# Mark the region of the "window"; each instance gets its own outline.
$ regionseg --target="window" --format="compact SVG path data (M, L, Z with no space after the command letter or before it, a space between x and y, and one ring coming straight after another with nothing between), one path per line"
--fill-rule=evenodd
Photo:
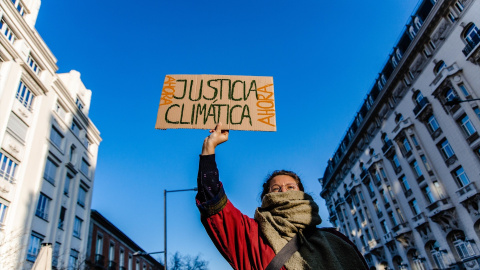
M423 104L422 103L422 102L424 98L423 94L420 92L418 92L415 97L415 101L417 105Z
M422 212L421 211L416 200L417 199L414 199L410 201L409 204L411 208L414 215L418 215Z
M434 133L433 132L437 131L437 130L440 126L438 125L437 118L436 120L434 115L433 117L433 113L428 119L427 124L427 126L430 131L430 133Z
M437 193L439 198L442 199L446 198L446 196L444 192L443 188L439 182L435 181L433 183L435 189Z
M384 190L382 190L382 196L385 204L388 204L389 202L388 196L386 191Z
M44 179L54 185L55 184L55 180L58 167L58 165L53 161L49 158L47 158L47 159L44 172Z
M463 168L461 166L455 170L454 171L453 173L456 179L459 186L462 187L463 187L469 184L470 182L470 181Z
M419 29L421 28L423 22L422 21L419 17L415 17L414 22L416 28Z
M115 247L114 243L110 242L109 251L109 261L111 262L115 261Z
M69 157L69 162L73 164L75 160L75 158L76 146L72 144L70 148Z
M80 167L81 172L87 176L89 176L89 174L90 164L83 158L82 157L81 169Z
M465 115L461 118L460 122L462 129L467 137L471 136L473 134L477 131L476 130L470 120L468 116L466 115Z
M399 209L401 208L396 208L397 214L399 218L399 221L402 223L406 222L405 221L404 217L401 210Z
M77 96L76 103L76 104L79 110L81 111L84 107L83 103Z
M81 236L81 232L83 220L76 216L74 221L73 236L80 238Z
M477 107L475 107L474 110L477 116L480 118L480 109Z
M418 140L417 139L415 135L411 135L411 139L413 143L414 146L418 148L419 146Z
M54 109L57 114L61 117L61 119L65 120L66 112L63 106L58 103L57 102Z
M399 224L393 212L389 212L388 215L389 213L389 217L393 225L396 226Z
M5 223L6 217L8 207L5 202L0 201L0 228L2 228Z
M396 154L395 154L392 159L395 166L395 168L399 168L400 167L400 163Z
M27 59L27 63L30 67L34 73L38 75L41 70L40 69L37 63L31 55L29 55Z
M405 193L406 192L410 190L410 188L409 184L405 175L404 175L400 177L400 182Z
M377 216L381 215L381 209L379 207L377 200L374 200L372 203L374 207L375 213L376 211Z
M430 204L434 203L436 201L433 195L429 186L427 186L422 189L422 190L425 197Z
M69 270L72 269L78 269L78 260L79 252L73 249L72 249L70 253L68 267Z
M132 270L133 264L132 266L133 262L133 258L132 255L129 254L128 259L128 266L127 270Z
M398 63L395 56L394 55L391 57L391 61L394 68L398 65Z
M59 148L61 148L62 144L63 136L60 131L59 131L53 126L52 126L50 134L50 140L53 144Z
M66 208L62 206L61 209L60 215L59 218L58 227L59 229L63 229L65 219L66 209Z
M446 91L444 97L445 95L445 100L448 101L454 100L457 96L456 96L454 91L452 90L454 89L450 89Z
M37 216L45 220L49 219L48 218L48 215L49 207L51 199L46 196L42 193L40 193L36 210L36 216Z
M448 15L447 15L451 22L454 23L455 22L457 18L455 16L452 12L449 12Z
M57 242L56 241L54 248L52 256L52 269L58 269L59 267L58 263L59 261L60 253L61 243Z
M446 139L440 143L441 152L445 159L447 159L451 157L455 154L453 150L448 141Z
M5 21L4 19L1 19L0 25L0 29L12 45L13 45L17 38L16 37L16 36L8 25Z
M87 189L82 186L80 186L78 196L77 204L83 207L85 206L86 197Z
M443 69L447 67L444 61L440 61L435 65L434 70L434 74L436 75L442 71Z
M65 178L64 189L64 194L68 196L69 194L70 184L74 178L71 174L67 173Z
M22 4L20 0L11 0L14 6L20 14L22 16L23 16L25 11L24 10L23 4Z
M30 111L32 111L33 107L33 102L35 97L31 90L25 85L23 81L20 81L20 82L16 95L16 99L25 107Z
M0 153L0 177L12 183L15 181L15 176L17 165L17 164L8 157L1 152Z
M467 97L471 95L470 94L466 88L464 84L459 84L458 86L461 91L464 95L465 96Z
M97 235L96 248L96 253L94 254L98 254L102 255L103 253L103 236L99 234Z
M10 114L7 125L7 129L12 132L15 137L19 139L23 142L25 142L26 137L28 130L28 126L14 113L10 113Z
M426 170L430 172L431 170L431 168L425 156L426 155L422 155L420 156L424 165L426 169Z
M415 160L411 165L415 173L417 178L423 175L421 170L419 166L417 161Z
M120 249L120 253L119 264L120 268L124 267L125 256L125 252L122 248Z
M74 119L72 122L71 129L74 134L78 137L80 136L80 130L81 130L79 125Z
M404 138L402 142L403 146L404 149L406 153L410 152L411 151L411 147L409 143L407 138Z
M463 234L464 233L459 232L454 234L453 239L453 243L457 252L459 256L462 260L470 257L475 256L475 252L470 241L466 240Z
M464 8L463 4L458 1L456 1L455 6L456 10L460 13L464 10Z
M42 243L44 237L38 233L32 232L29 243L27 251L27 260L30 261L34 262L38 254L41 247L41 241Z
M381 226L384 233L384 234L388 234L389 233L389 229L386 223L386 220L382 220L381 222Z
M466 43L472 47L473 48L480 40L480 33L479 29L474 25L476 24L471 24L469 28L465 31L463 37Z

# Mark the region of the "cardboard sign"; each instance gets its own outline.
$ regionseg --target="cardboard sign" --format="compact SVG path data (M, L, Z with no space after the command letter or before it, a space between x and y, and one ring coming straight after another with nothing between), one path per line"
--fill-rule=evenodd
M244 76L208 75L166 75L164 82L157 116L156 129L176 129L180 128L195 129L211 129L215 127L216 123L221 122L224 129L237 130L276 131L275 105L274 98L273 77Z

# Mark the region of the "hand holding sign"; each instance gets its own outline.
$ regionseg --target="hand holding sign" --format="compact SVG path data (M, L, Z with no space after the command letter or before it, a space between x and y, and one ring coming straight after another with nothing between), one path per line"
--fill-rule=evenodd
M211 134L207 137L205 138L202 149L202 155L211 155L215 153L215 149L218 145L227 141L228 139L229 134L229 130L222 130L222 123L218 123L215 128L216 129L209 130Z

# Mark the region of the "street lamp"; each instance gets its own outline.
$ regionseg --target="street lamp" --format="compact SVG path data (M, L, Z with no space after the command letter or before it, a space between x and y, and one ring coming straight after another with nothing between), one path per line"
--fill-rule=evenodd
M152 252L148 253L143 251L137 251L133 253L133 256L144 256L152 254L164 253L164 251Z
M456 105L460 103L472 101L476 101L480 100L480 98L472 99L462 100L458 97L455 97L445 103L445 105L450 106Z
M195 187L195 188L188 189L174 190L168 190L164 189L164 269L167 270L167 193L179 192L188 191L196 191L199 189Z

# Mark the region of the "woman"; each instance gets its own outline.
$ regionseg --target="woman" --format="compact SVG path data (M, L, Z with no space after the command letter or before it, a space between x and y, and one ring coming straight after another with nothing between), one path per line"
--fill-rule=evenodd
M276 171L268 177L263 186L262 199L262 206L256 210L254 219L247 217L234 207L225 194L222 184L219 180L219 176L215 160L215 148L220 144L227 141L229 132L221 130L222 126L220 122L204 141L200 158L199 170L197 180L198 184L197 205L200 209L202 222L207 232L217 248L234 269L265 269L280 250L296 235L301 243L299 249L289 258L281 269L368 269L365 261L354 245L345 236L333 229L317 229L316 226L322 222L318 214L318 207L310 195L303 193L303 186L298 176L292 172L284 171Z

